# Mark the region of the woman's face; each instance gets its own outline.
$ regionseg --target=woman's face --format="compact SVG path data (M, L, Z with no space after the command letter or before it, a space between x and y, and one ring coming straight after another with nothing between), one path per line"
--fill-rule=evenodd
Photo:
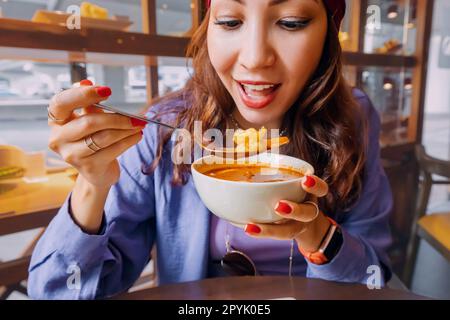
M243 127L255 127L280 128L283 116L293 104L316 69L320 61L327 33L327 13L322 0L212 0L208 30L207 41L210 60L222 82L233 98L239 112L234 111L234 115Z

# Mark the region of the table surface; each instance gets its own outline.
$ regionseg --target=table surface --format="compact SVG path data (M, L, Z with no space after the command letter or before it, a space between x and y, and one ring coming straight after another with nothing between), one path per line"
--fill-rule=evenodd
M31 183L25 182L23 178L11 179L0 181L0 200L1 208L0 213L13 212L16 214L22 214L61 206L74 185L74 180L69 177L74 172L67 171L59 173L44 175L45 180Z
M28 228L42 227L46 225L51 217L55 214L64 202L74 185L73 171L69 170L64 172L49 174L45 176L46 180L30 183L25 182L22 178L3 180L0 181L0 235L25 230Z
M234 299L243 300L261 300L285 298L294 298L298 300L354 300L418 300L427 298L416 295L406 291L393 290L388 288L369 290L365 285L340 283L308 278L280 276L274 277L266 276L262 277L238 277L214 278L198 281L167 285L120 295L114 299L135 300L228 300Z

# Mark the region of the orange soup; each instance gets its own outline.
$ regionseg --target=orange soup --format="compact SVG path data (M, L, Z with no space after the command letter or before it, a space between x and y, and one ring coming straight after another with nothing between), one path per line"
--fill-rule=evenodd
M262 183L286 181L301 178L305 175L301 171L288 167L272 167L268 165L248 164L249 165L240 164L227 165L229 166L219 165L202 165L199 171L208 176L223 180Z

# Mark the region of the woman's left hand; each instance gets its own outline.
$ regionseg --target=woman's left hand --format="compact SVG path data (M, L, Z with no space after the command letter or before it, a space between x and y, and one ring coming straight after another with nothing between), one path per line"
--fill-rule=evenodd
M280 200L274 209L275 213L284 218L280 223L272 224L247 224L244 229L247 234L253 237L260 238L270 238L280 240L286 240L295 239L299 247L308 252L314 252L318 250L321 241L330 226L330 222L320 209L318 215L316 206L310 203L297 203L285 200ZM309 194L306 201L311 201L317 204L317 198L325 196L328 192L328 184L317 176L306 176L301 184L304 190Z

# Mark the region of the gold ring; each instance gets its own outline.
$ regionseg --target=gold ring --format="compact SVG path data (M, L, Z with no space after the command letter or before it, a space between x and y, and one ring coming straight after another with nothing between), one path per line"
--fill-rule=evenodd
M84 139L85 143L89 149L90 149L94 152L97 152L101 150L102 148L97 145L94 141L92 137L92 135L90 135Z
M304 204L309 204L313 205L316 209L316 213L314 217L308 221L304 221L304 222L309 223L315 220L319 216L320 210L317 204L318 203L316 203L312 201L305 201Z
M50 107L47 107L48 117L48 119L54 122L59 123L63 123L67 120L66 119L62 120L61 119L57 119L51 112L49 108Z

